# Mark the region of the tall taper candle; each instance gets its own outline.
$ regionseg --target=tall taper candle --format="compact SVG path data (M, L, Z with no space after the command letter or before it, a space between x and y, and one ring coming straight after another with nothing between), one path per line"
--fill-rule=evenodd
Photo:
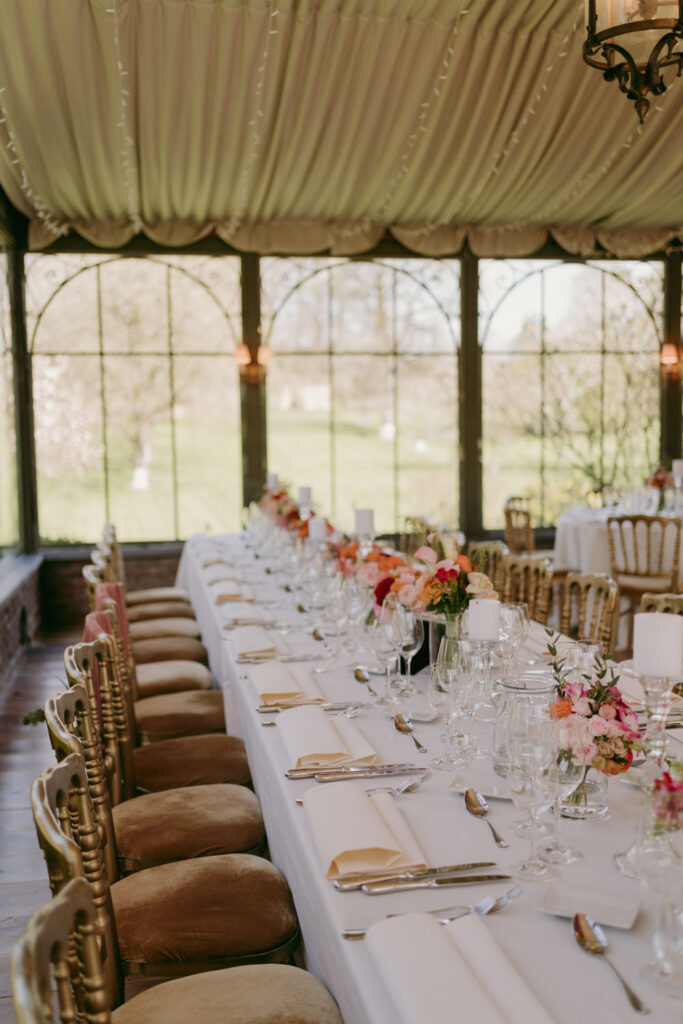
M683 673L683 618L673 614L650 612L635 614L634 619L633 644L633 662L634 670L638 675L671 679L678 679Z

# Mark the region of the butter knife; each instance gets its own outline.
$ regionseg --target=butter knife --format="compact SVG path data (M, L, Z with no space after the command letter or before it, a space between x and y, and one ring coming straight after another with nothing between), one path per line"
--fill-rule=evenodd
M428 868L421 870L409 870L393 873L389 871L361 872L346 876L333 882L333 886L340 891L352 891L359 890L364 884L371 884L377 881L419 880L483 868L496 867L496 862L472 862L468 863Z
M279 713L280 711L298 707L315 706L320 708L325 711L340 711L347 710L351 707L357 706L355 702L328 702L322 703L318 701L308 700L310 701L290 702L284 702L272 704L263 704L257 707L257 711L262 714L270 714Z
M360 887L363 892L372 895L400 892L407 890L437 888L444 886L451 886L471 884L477 884L496 881L509 880L511 876L504 874L484 874L480 875L446 875L421 879L393 880L381 880L364 884Z
M396 764L386 764L371 766L342 766L334 768L313 765L303 768L296 768L288 769L285 773L285 777L292 779L324 778L331 774L335 776L354 777L366 777L376 775L390 774L399 771L404 774L408 774L421 771L414 763L398 763Z
M369 769L365 771L359 771L352 774L341 772L335 772L317 773L313 776L317 782L322 783L345 781L352 779L358 779L408 775L420 771L421 769L413 765L404 767L398 766L392 767L377 771L373 771Z

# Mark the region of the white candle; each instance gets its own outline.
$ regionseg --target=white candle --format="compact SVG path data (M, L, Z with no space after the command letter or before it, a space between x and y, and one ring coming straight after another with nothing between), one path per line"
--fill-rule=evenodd
M498 639L500 628L500 602L496 600L484 599L475 599L470 602L468 607L469 615L469 626L468 635L471 640L489 641Z
M355 510L355 533L359 536L374 536L374 510L370 508L359 508Z
M327 534L327 524L324 517L317 517L313 516L308 521L308 536L311 541L319 543L325 541Z
M279 482L278 473L268 472L266 475L266 486L268 490L274 490L278 485Z
M633 663L636 674L650 677L674 679L679 678L683 673L683 618L673 614L651 612L635 614L634 618L633 647Z
M680 481L683 477L683 459L674 459L672 462L672 473L674 480L678 479Z
M307 486L300 486L298 491L298 495L299 505L302 506L309 507L311 504L311 487Z

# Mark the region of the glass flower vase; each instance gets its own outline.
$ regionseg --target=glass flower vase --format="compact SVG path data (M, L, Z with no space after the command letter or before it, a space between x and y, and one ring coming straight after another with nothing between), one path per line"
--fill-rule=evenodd
M440 647L441 641L445 636L457 641L461 638L463 613L456 614L434 613L428 613L429 633L429 659L430 669L436 664Z
M608 814L608 799L607 778L603 773L592 767L587 767L582 780L563 802L561 809L562 817L577 820L599 820L605 818Z

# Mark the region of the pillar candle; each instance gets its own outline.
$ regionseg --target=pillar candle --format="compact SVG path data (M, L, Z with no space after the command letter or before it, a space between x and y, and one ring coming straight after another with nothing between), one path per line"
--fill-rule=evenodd
M679 678L683 673L683 618L673 614L651 612L635 614L634 619L633 644L633 660L634 670L638 675L674 679Z
M469 602L469 626L468 633L469 639L487 641L498 639L500 628L500 601L488 599L476 599Z
M359 508L355 510L355 533L360 536L370 536L374 535L374 510L369 508Z
M310 507L311 503L311 488L308 486L300 486L298 492L298 500L300 506Z
M325 518L313 516L308 521L308 536L311 541L318 543L326 540L327 532L327 524Z
M266 475L266 486L268 490L274 490L278 485L279 479L277 473L269 472Z
M683 459L674 459L672 462L672 474L674 478L683 478Z

